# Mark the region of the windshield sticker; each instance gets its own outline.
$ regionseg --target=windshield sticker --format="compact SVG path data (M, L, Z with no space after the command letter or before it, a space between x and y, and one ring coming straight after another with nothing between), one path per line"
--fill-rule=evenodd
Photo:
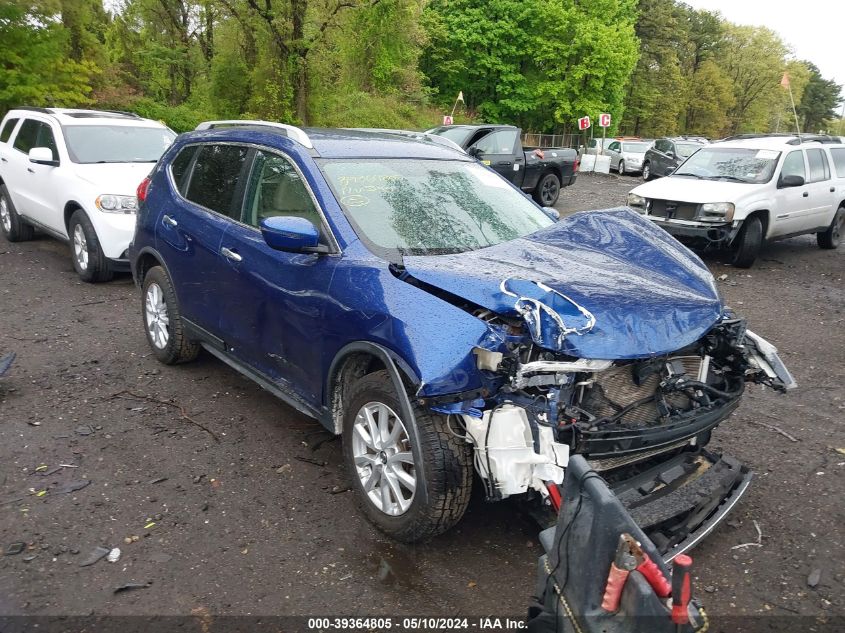
M476 174L479 180L486 186L505 189L508 187L507 182L500 177L494 172L486 170L478 170Z
M760 150L756 153L755 158L759 159L770 160L775 160L778 156L779 152L771 150Z
M340 200L341 204L347 207L360 207L368 205L370 201L368 197L358 194L352 194L342 197Z
M491 161L489 160L484 160L482 161L481 161L484 165L489 166L491 165Z

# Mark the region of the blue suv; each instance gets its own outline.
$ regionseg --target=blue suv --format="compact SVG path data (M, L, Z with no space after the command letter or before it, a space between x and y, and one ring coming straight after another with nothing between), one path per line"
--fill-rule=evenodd
M130 255L134 277L142 292L143 323L151 349L163 364L191 361L202 348L344 438L344 458L362 509L378 528L399 540L414 541L445 531L460 519L469 501L474 469L491 501L522 494L554 509L571 451L581 453L616 486L628 486L624 500L641 510L642 526L671 552L680 552L709 530L744 491L751 474L733 459L704 449L713 428L736 408L747 381L761 382L781 391L795 385L773 348L723 307L712 277L699 258L630 208L578 214L556 223L554 210L541 209L506 180L447 141L422 133L362 130L304 130L280 123L210 122L178 138L138 189L140 209ZM647 483L669 478L679 495L662 513L652 509L668 502Z

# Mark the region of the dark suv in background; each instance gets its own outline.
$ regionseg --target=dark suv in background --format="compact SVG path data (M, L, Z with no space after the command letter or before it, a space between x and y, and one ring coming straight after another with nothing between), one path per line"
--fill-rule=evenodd
M681 137L662 138L655 141L651 148L646 152L643 160L642 173L643 180L647 181L657 177L669 175L685 160L701 147L710 141L702 137Z

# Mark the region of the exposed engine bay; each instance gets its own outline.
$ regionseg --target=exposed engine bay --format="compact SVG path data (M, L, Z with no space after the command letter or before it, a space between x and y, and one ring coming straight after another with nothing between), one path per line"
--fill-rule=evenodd
M483 396L452 403L429 402L432 409L448 414L475 451L475 467L485 485L488 499L496 500L534 490L547 502L551 485L562 483L570 454L580 454L609 481L623 484L632 477L640 475L642 491L664 488L663 495L715 468L714 472L729 472L731 483L714 502L717 506L734 485L747 484L748 472L731 458L720 462L720 456L700 457L714 427L736 409L747 383L761 384L782 392L796 386L772 345L746 329L744 320L725 315L698 341L676 352L642 359L608 360L573 358L539 345L551 337L580 336L579 329L567 326L556 312L540 302L521 298L516 302L520 317L507 318L483 309L477 313L506 343L496 351L476 347L477 366L488 379L489 386ZM655 469L650 484L643 473L676 459L673 474ZM593 322L588 312L577 305L586 324L581 332L590 331ZM726 487L724 475L719 486Z

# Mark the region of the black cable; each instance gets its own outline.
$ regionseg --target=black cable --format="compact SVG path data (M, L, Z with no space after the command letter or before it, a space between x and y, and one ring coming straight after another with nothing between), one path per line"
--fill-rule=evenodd
M717 389L708 384L698 381L683 381L685 382L674 383L666 386L663 390L670 391L681 391L687 389L695 389L702 390L722 398L730 399L736 397L742 393L743 389L743 384L735 391L730 392Z

